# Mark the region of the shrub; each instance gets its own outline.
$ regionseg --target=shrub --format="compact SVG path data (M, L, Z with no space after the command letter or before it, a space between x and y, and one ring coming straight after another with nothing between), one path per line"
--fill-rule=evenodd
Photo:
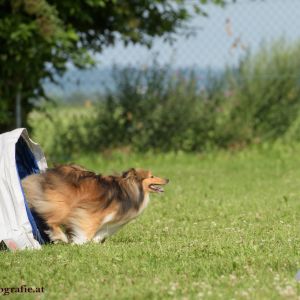
M292 45L287 45L282 40L269 47L263 46L259 52L255 55L247 57L240 65L237 73L238 77L234 88L237 94L237 108L233 113L238 124L242 127L246 127L249 134L248 138L251 140L258 139L262 141L269 140L275 140L285 134L296 118L298 113L300 101L300 87L299 83L300 73L300 44Z
M223 148L242 147L248 144L281 139L289 140L299 136L300 128L300 106L300 44L288 45L282 40L270 46L264 46L254 55L249 55L242 60L237 68L229 68L218 74L211 73L204 86L200 84L197 71L180 70L175 72L170 66L159 66L155 61L151 68L127 68L114 70L115 90L108 90L105 97L100 97L96 106L82 114L75 113L76 109L68 113L66 107L53 118L51 126L59 128L59 133L54 132L49 140L45 140L46 148L57 154L96 150L112 149L126 146L137 151L202 151L213 148ZM49 130L50 123L44 123L45 129L35 127L37 131Z
M166 151L175 150L173 151L182 150L186 151L197 150L202 150L204 143L198 143L199 139L203 141L207 140L210 129L213 120L206 120L205 116L208 110L211 105L206 105L197 86L196 75L192 72L186 73L183 71L175 73L168 67L160 67L155 64L152 68L146 69L138 69L128 68L121 70L115 70L114 77L116 81L117 91L108 91L106 99L100 110L98 115L100 134L103 147L117 147L128 145L138 150L152 149Z
M29 114L29 124L33 129L33 139L37 141L42 147L49 160L57 161L64 161L72 159L73 154L76 154L82 152L88 152L97 151L97 145L94 143L95 139L93 136L94 132L95 116L93 112L93 107L83 108L85 107L74 107L58 105L52 102L44 104L38 111L34 111Z

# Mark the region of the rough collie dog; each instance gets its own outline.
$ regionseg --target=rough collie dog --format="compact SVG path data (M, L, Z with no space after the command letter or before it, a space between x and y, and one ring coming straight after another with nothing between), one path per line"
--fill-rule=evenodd
M127 223L135 218L144 210L148 203L150 193L163 193L162 185L167 184L169 180L153 176L150 171L139 169L130 169L119 176L102 176L96 174L76 165L62 165L48 170L44 173L31 175L22 180L22 185L29 205L46 223L49 228L48 234L51 241L56 242L60 241L81 244L92 240L98 242L104 242L106 238L114 233Z

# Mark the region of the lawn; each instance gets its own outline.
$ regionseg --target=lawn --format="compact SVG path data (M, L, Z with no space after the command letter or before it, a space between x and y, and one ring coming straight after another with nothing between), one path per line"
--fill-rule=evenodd
M172 154L160 155L132 155L116 154L111 156L89 155L79 157L76 161L92 169L106 173L123 170L134 165L152 169L153 173L170 178L170 182L163 196L153 196L149 206L141 217L131 223L103 244L88 244L80 246L64 245L47 245L40 251L0 252L0 287L18 287L25 283L27 287L44 287L45 294L11 294L12 299L199 299L299 299L300 286L295 279L295 275L300 266L300 146L277 146L258 149L254 148L234 153L227 152L203 155Z

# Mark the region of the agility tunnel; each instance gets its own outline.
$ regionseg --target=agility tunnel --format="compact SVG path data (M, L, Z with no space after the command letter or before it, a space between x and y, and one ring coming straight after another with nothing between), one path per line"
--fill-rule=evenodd
M47 228L41 219L36 215L34 211L29 209L21 184L21 180L28 175L45 171L47 167L46 159L39 145L30 139L26 128L20 128L12 131L0 134L0 237L1 249L6 248L11 250L26 249L40 249L41 245L49 242L48 236L45 232Z

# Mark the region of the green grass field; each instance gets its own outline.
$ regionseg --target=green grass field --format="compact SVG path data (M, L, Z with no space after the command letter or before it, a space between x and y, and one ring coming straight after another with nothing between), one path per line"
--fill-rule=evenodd
M151 168L155 174L170 178L170 183L163 196L153 196L149 206L141 217L131 223L103 244L88 244L80 246L64 245L47 245L40 251L0 252L0 287L17 287L24 283L29 287L44 287L45 294L12 294L11 299L219 299L299 299L300 287L294 277L300 266L300 147L278 147L245 150L237 153L222 153L206 155L169 154L165 155L132 155L128 157L120 154L104 158L99 155L81 156L76 162L103 173L114 171L120 171L132 166Z

